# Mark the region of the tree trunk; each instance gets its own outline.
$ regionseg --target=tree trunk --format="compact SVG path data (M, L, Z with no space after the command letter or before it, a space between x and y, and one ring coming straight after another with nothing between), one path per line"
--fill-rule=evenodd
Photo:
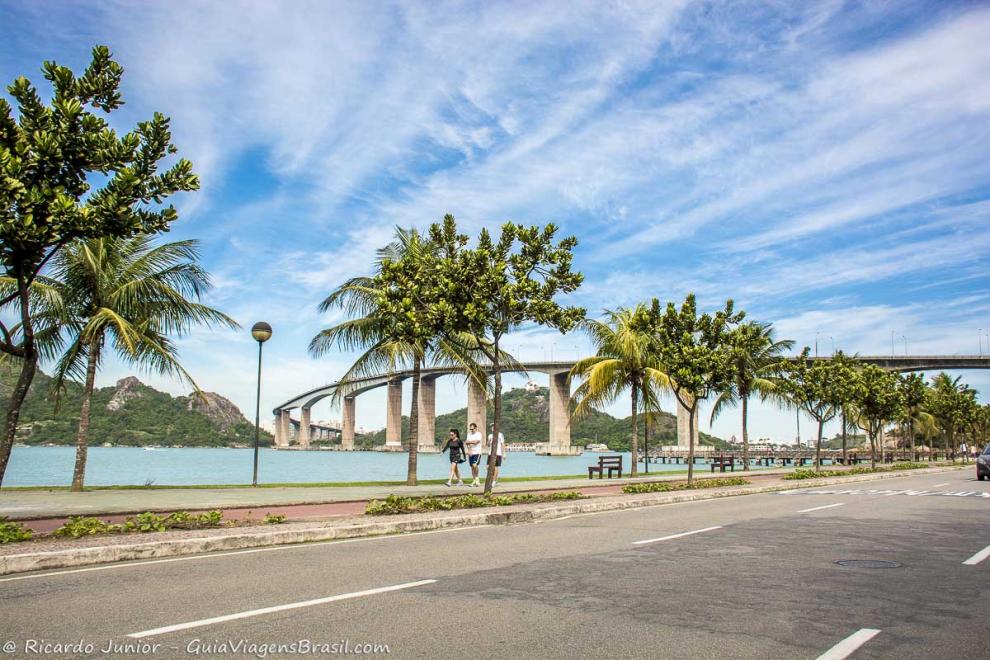
M409 417L410 423L408 454L407 485L413 486L417 485L418 436L419 402L421 367L420 357L417 353L414 357L413 370L413 378L411 392L412 403Z
M818 423L818 429L816 445L815 460L815 468L816 472L821 472L821 450L824 420L819 418Z
M876 433L872 426L869 431L869 435L871 450L871 468L876 468L876 463L875 459L876 457Z
M493 415L492 439L489 453L484 490L486 496L491 494L494 477L494 473L501 420L501 391L502 385L499 346L499 340L496 336L494 343L494 353L492 359L494 376Z
M693 484L694 468L694 452L695 448L694 441L694 414L698 403L697 398L693 398L691 407L689 410L689 444L688 467L688 485Z
M90 344L87 364L87 368L80 413L80 422L78 427L76 453L71 490L75 492L82 492L84 485L84 480L87 457L88 439L88 432L90 424L90 415L91 401L94 388L95 376L99 359L101 339L97 339Z
M23 277L18 276L18 289L20 304L23 354L20 375L8 402L6 418L3 437L0 441L0 486L3 480L16 434L20 411L36 372L38 356L35 348L33 330L29 309L29 291L27 283L23 281Z
M949 459L950 448L953 444L954 436L954 429L950 427L948 431L943 433L943 444L945 455L945 459ZM952 461L955 464L955 457L953 454Z
M847 448L847 425L846 416L844 410L842 412L842 417L841 421L842 425L842 459L843 465L848 465Z
M652 438L653 422L652 415L648 413L644 416L645 422L644 447L644 473L649 474L649 462L650 458L649 453L649 445Z
M635 478L638 473L638 393L638 384L634 379L631 389L631 418L632 422L631 439L631 464L630 475Z
M917 459L915 444L914 421L912 416L908 422L911 462L915 462Z
M748 434L748 396L741 396L742 424L743 458L743 470L747 472L750 468Z

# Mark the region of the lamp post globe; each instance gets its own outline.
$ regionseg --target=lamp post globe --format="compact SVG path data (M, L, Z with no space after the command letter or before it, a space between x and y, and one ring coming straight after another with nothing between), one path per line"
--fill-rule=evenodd
M251 330L252 337L258 342L258 362L257 383L255 436L253 462L253 471L252 486L257 486L258 480L258 470L260 435L260 401L261 379L262 351L262 346L272 335L272 327L267 323L262 321L254 324Z

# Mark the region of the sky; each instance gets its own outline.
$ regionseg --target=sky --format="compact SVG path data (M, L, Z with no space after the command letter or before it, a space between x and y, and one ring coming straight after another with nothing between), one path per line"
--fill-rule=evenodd
M510 220L526 224L554 223L579 240L573 264L586 281L566 302L586 307L590 315L656 298L679 301L693 291L703 309L716 309L729 297L754 320L773 322L777 335L822 353L971 354L990 352L989 233L990 205L990 4L984 2L852 1L328 2L115 1L30 3L0 0L0 81L25 75L46 91L40 64L51 58L80 72L94 44L107 44L124 68L124 105L110 120L122 132L158 111L171 117L175 144L201 177L202 190L174 198L180 215L167 239L197 238L214 286L205 300L240 321L241 331L198 329L179 341L182 360L202 389L223 393L251 417L254 409L256 347L247 330L258 319L271 322L275 336L265 345L262 414L307 389L337 380L355 355L308 356L308 340L343 316L318 312L317 303L346 278L371 272L375 249L388 242L396 226L424 228L451 212L470 235ZM522 327L507 342L520 359L573 359L593 352L584 336ZM795 414L757 405L751 409L750 436L790 441L795 437ZM384 426L384 393L380 388L358 399L357 424L369 428ZM465 406L465 387L449 377L438 384L439 413ZM714 421L713 433L739 436L739 414L730 410ZM133 370L110 358L96 381L105 387ZM188 393L189 385L138 372L143 381L174 394ZM990 373L972 370L961 375L988 399ZM314 409L314 419L339 418L325 402ZM620 399L609 411L625 417L630 403Z

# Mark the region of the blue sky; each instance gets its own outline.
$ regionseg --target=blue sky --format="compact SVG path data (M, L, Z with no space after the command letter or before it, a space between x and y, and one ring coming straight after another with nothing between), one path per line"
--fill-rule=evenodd
M263 410L305 389L336 379L352 355L313 360L305 352L310 337L339 317L317 313L316 303L346 277L365 272L395 225L424 227L450 211L471 234L509 219L526 223L554 222L581 241L574 261L587 280L572 300L593 312L652 298L676 299L695 291L702 307L715 308L727 297L799 344L876 354L902 352L971 354L990 349L987 279L990 205L990 4L974 2L280 2L0 2L0 81L25 75L41 83L40 64L48 58L81 70L94 43L108 44L125 69L125 108L112 121L123 130L157 110L172 117L176 144L202 177L202 191L178 198L181 217L169 237L199 239L216 286L208 299L246 326L265 318L276 330L267 347ZM180 342L183 358L201 386L227 395L247 413L254 409L253 343L245 333L198 331ZM530 328L509 340L521 358L576 357L589 351L585 339ZM750 434L793 439L793 415L756 407ZM371 428L384 425L384 394L377 390L359 399L358 423ZM450 381L437 392L441 411L463 406L464 388ZM738 436L738 416L729 412L715 423L715 433ZM99 378L108 385L128 369L110 361ZM969 371L964 379L990 392L990 375ZM181 394L183 384L145 376L158 387ZM316 417L338 416L318 407Z

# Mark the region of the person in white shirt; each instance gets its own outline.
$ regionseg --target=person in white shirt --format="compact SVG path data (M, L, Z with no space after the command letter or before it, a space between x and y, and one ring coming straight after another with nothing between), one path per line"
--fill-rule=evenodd
M471 423L465 444L467 449L469 464L472 472L473 478L472 486L476 487L480 485L479 480L479 469L480 461L483 450L483 438L482 434L475 423Z
M492 486L496 486L505 451L505 443L504 436L500 431L498 437L498 441L496 445L495 456L495 464L493 476ZM493 441L494 424L491 424L488 436L489 443ZM489 463L491 462L491 458L489 455Z
M963 464L968 463L969 449L965 441L962 441L959 446L959 452L961 455Z

